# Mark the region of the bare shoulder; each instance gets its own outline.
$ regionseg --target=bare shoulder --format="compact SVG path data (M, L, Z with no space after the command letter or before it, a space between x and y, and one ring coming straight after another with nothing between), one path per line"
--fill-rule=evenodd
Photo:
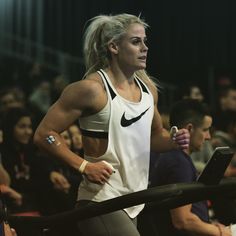
M102 82L99 76L99 74L95 73L93 73L82 80L72 83L65 88L61 96L58 101L58 102L63 104L65 106L72 109L75 108L75 109L79 108L81 110L91 110L96 111L100 109L100 107L102 107L106 101L106 93Z
M86 95L93 95L96 93L102 92L104 91L104 87L102 82L99 78L99 76L97 73L93 73L84 79L70 84L67 86L63 93L72 95L71 94L80 96L81 94Z

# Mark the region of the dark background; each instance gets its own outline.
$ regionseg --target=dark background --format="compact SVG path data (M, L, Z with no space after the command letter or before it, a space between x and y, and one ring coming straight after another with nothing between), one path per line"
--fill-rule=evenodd
M184 0L148 0L144 1L132 0L125 1L111 0L94 0L82 1L74 0L66 1L62 0L52 1L45 0L44 19L45 28L44 39L45 44L70 53L79 56L81 55L81 39L85 23L90 18L98 14L113 14L125 12L137 15L141 13L150 26L148 31L149 47L148 72L167 81L183 81L192 78L204 82L209 72L209 68L214 67L217 74L227 73L234 75L234 71L236 55L236 1L232 0Z
M234 82L236 73L235 65L236 59L236 0L230 0L125 0L34 0L8 0L12 5L12 16L13 28L11 29L14 34L23 38L28 37L31 41L39 42L45 46L68 54L77 57L82 58L82 36L86 22L91 18L99 14L107 14L128 13L142 16L151 27L147 30L149 52L147 71L152 75L162 81L173 84L175 86L179 86L190 80L197 81L207 95L210 90L214 90L217 79L223 76L229 76ZM81 78L84 71L83 65L76 74L72 75L71 81L75 81ZM20 22L21 28L17 27Z

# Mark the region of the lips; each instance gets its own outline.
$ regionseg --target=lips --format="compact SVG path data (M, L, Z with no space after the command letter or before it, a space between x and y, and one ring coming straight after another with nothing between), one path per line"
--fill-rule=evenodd
M137 59L146 60L147 57L146 56L142 56Z

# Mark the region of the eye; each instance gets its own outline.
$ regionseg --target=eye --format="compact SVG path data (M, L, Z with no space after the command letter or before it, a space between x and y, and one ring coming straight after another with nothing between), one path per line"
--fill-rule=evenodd
M137 45L141 43L141 39L137 38L136 38L132 40L132 44Z

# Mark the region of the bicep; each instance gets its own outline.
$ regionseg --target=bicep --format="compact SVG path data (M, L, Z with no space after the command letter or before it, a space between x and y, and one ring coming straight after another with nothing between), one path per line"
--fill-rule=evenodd
M92 81L88 81L84 80L70 85L65 89L60 97L50 108L40 124L38 130L49 132L52 131L60 133L66 129L77 119L81 116L88 115L92 113L96 113L103 105L105 99L97 99L103 97L104 98L103 94L103 90L100 84L96 82Z
M84 100L79 98L84 97L79 86L76 83L75 85L71 85L66 88L63 92L60 97L49 109L47 113L39 125L37 131L36 129L36 133L44 134L53 131L57 133L60 133L69 127L70 123L71 124L81 115L82 109L85 105L82 104Z
M152 132L162 133L163 129L163 127L161 117L159 112L156 106L154 108L154 114L152 124Z
M56 103L52 105L45 116L41 122L38 128L54 131L58 133L60 133L66 129L67 129L69 125L75 121L80 115L81 113L80 109L73 108L72 106L61 99L59 99Z

